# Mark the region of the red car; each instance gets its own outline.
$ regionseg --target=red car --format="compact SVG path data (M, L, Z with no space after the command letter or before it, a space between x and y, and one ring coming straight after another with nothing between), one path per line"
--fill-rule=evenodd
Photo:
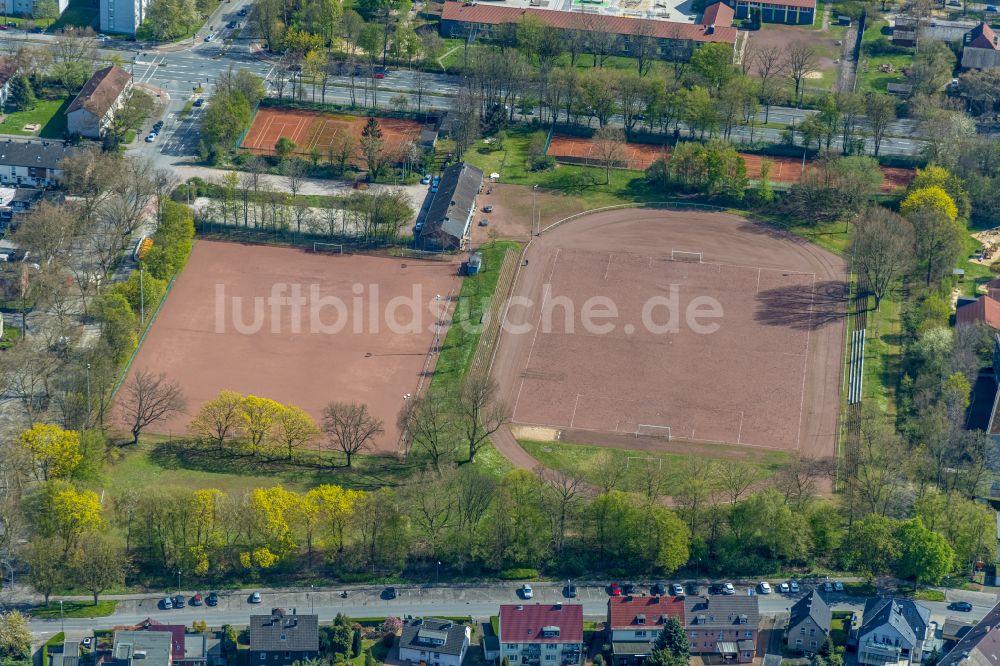
M622 594L621 586L617 583L611 583L610 588L610 596L621 596Z
M373 74L373 78L378 79L385 79L385 74L381 72L376 72Z

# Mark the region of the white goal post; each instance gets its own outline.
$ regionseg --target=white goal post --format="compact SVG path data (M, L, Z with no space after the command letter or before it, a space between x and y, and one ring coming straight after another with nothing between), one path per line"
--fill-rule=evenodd
M313 252L316 253L322 252L336 254L344 254L344 248L343 244L317 242L313 242Z
M695 263L703 263L703 253L701 252L685 251L672 249L671 254L671 261L683 261Z
M658 425L646 424L638 424L634 434L635 438L646 437L666 439L668 441L672 441L671 427Z
M646 463L645 468L655 467L658 471L662 471L663 462L663 458L638 456L628 456L626 459L626 470L630 469L633 465L632 460L637 461L635 465L637 467L644 467L638 463L642 462Z

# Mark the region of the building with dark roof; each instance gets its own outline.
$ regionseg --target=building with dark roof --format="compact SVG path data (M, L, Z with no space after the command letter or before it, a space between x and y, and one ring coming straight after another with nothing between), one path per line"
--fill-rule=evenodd
M7 139L0 141L0 184L18 187L47 187L56 186L62 181L63 173L61 166L64 159L79 150L61 141Z
M895 18L892 28L891 43L896 46L909 47L917 47L921 25L920 18L915 16L900 15Z
M80 641L76 640L64 640L61 653L53 650L49 650L49 663L42 666L79 666L80 658Z
M761 22L795 25L813 25L816 18L816 0L726 0L728 4L734 7L736 18L741 19L750 18L751 11L760 11Z
M66 112L68 133L96 139L102 138L110 126L116 112L123 107L132 91L132 77L128 72L112 64L94 73L68 108Z
M116 627L116 630L162 632L170 634L171 638L171 654L173 666L203 666L208 663L208 639L206 635L201 633L187 633L186 625L166 624L151 618L147 618L137 625L125 627Z
M463 162L444 169L437 188L423 221L422 227L416 239L417 245L420 249L435 251L450 251L463 249L467 240L473 217L477 209L477 197L482 184L483 174L480 169Z
M958 641L951 650L938 660L938 666L996 666L1000 661L1000 604L997 604L970 630L963 633Z
M830 632L832 619L832 612L817 590L813 591L800 599L791 607L788 627L786 633L788 648L804 654L814 654L825 644Z
M698 46L707 43L725 43L735 47L738 31L730 25L693 24L659 20L535 8L506 7L490 3L460 2L444 2L439 31L443 37L487 40L491 39L499 26L519 24L525 16L535 17L544 24L555 29L587 34L598 33L615 35L617 39L610 53L628 56L637 37L649 37L656 40L660 57L669 60L687 60ZM816 1L812 0L787 0L792 1Z
M987 23L981 22L964 35L961 65L963 69L988 69L1000 66L1000 37Z
M927 608L908 599L874 598L866 602L861 625L858 632L858 663L870 666L884 666L888 664L897 664L901 666L922 662L925 642L933 637L934 628L930 620L930 612Z
M752 662L755 654L760 616L757 595L747 596L737 594L733 595L689 596L684 601L684 625L691 647L691 654L700 656L706 659L718 659L746 663Z
M289 666L295 662L316 658L319 650L318 615L301 615L278 608L273 610L268 615L250 615L250 666Z
M500 609L498 634L501 650L501 659L506 658L511 666L570 666L581 664L583 637L583 605L554 603L556 604L516 604L502 605Z
M415 618L407 621L403 626L399 642L399 657L401 661L429 666L461 666L471 641L471 627L449 620L430 618Z
M618 596L609 598L607 628L610 633L613 663L617 666L635 666L644 662L668 617L674 617L684 626L684 598L669 596L643 596Z

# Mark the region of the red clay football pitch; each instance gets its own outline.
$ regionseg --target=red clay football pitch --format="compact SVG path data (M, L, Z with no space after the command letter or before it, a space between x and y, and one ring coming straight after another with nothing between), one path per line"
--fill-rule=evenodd
M729 214L632 209L590 215L535 237L515 287L516 300L510 309L494 370L513 411L514 423L553 428L563 440L617 443L664 439L722 443L793 451L814 459L834 454L843 345L846 280L844 261L806 242ZM591 313L588 329L584 313Z
M362 402L384 422L385 432L376 442L377 453L396 453L399 437L395 421L406 394L414 394L429 362L432 370L435 355L428 353L439 335L442 342L446 329L438 329L439 314L451 307L447 295L459 293L458 263L350 255L313 254L296 249L197 241L187 266L176 282L133 363L131 374L140 369L164 374L180 383L186 395L187 413L150 428L157 433L184 433L200 406L226 388L299 406L320 421L323 406L332 401Z

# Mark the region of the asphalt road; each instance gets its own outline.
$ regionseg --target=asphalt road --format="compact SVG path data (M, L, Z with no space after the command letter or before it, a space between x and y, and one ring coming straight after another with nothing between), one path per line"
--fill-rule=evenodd
M138 622L148 617L160 620L189 624L195 620L205 620L212 626L226 624L245 625L251 613L265 612L274 607L295 608L300 612L316 612L321 621L329 621L339 612L354 617L380 617L388 615L430 615L484 618L497 614L500 604L523 602L518 593L519 584L500 584L487 586L451 587L443 586L399 587L397 599L384 599L383 588L352 589L345 600L338 589L263 592L261 604L249 604L249 591L222 594L218 607L187 607L183 609L164 610L158 605L163 596L131 597L120 601L115 616L104 618L57 620L31 620L31 628L37 637L45 637L64 628L72 635L84 635L96 629ZM530 603L582 603L587 617L606 617L608 597L604 587L578 585L578 597L572 601L564 598L562 583L532 583L534 595ZM949 601L966 600L974 604L972 613L948 612L946 602L921 602L931 610L933 618L942 621L947 617L976 621L985 615L996 602L996 595L955 590L948 592ZM759 596L760 610L765 616L785 613L799 596L776 594ZM835 610L862 610L865 600L831 592L828 598ZM746 594L746 587L737 587L738 594ZM809 590L804 585L800 596Z

